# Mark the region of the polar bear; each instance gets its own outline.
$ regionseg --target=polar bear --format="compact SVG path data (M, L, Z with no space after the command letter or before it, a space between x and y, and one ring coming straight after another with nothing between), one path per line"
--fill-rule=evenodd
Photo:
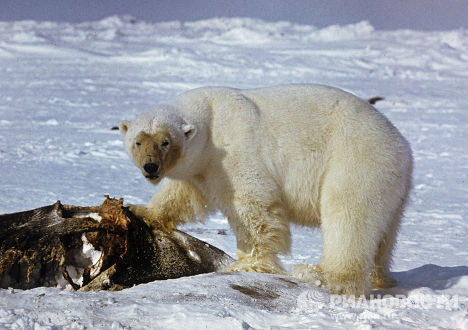
M141 115L133 121L123 121L120 126L128 154L147 179L155 185L166 178L147 206L133 205L130 209L153 226L169 230L184 222L204 219L213 211L218 210L225 215L236 236L238 260L230 270L284 273L277 256L290 251L290 223L321 228L323 239L323 252L319 266L296 265L291 273L302 280L323 286L334 293L350 295L368 294L372 285L376 288L393 286L394 281L389 274L389 266L396 235L411 183L412 157L409 144L392 124L370 104L344 91L324 85L304 85L291 85L245 90L221 87L205 87L189 91Z

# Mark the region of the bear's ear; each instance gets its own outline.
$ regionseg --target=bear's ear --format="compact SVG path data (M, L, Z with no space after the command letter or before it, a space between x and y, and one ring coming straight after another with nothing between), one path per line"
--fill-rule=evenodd
M125 120L121 122L119 128L120 132L124 135L126 134L130 125L130 122L126 120Z
M185 136L187 140L188 140L192 139L195 135L197 131L196 127L194 125L190 124L184 124L182 128Z

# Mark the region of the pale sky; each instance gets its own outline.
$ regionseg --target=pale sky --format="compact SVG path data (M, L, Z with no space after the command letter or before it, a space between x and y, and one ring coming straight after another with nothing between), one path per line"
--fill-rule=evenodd
M279 0L0 0L0 21L25 20L78 22L98 20L113 15L130 15L139 20L154 22L173 20L190 21L215 17L250 17L273 21L284 20L304 24L313 25L319 28L334 24L349 24L367 20L378 30L408 29L423 30L446 30L462 28L468 29L468 0Z

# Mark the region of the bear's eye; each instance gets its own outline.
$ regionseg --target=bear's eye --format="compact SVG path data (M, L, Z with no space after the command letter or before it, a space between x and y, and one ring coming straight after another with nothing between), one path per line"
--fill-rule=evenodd
M162 142L161 146L163 147L167 147L169 145L169 141L166 140Z
M140 146L142 144L139 142L134 143L138 146Z

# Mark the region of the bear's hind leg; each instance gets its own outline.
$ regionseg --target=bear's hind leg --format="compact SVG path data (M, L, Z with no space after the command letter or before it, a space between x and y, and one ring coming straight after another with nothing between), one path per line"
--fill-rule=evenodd
M293 268L292 275L312 284L322 286L333 293L353 296L367 295L370 291L370 273L373 268L375 254L377 249L378 237L381 237L382 227L377 218L379 212L373 209L372 203L367 202L362 193L351 189L336 189L328 187L324 191L321 206L321 225L323 241L323 253L319 266L298 265Z
M389 268L391 263L392 255L392 251L395 243L401 216L401 210L399 210L380 240L378 248L375 257L375 263L374 268L371 274L371 282L374 289L378 289L394 287L397 283L395 279L391 276L389 272Z
M322 220L330 223L322 225L323 245L323 254L318 269L318 273L322 275L323 285L333 293L358 296L363 295L367 295L370 291L370 283L369 275L373 265L373 256L375 255L376 245L374 237L378 235L369 230L363 230L360 225L354 222L360 220L344 217L335 217Z

